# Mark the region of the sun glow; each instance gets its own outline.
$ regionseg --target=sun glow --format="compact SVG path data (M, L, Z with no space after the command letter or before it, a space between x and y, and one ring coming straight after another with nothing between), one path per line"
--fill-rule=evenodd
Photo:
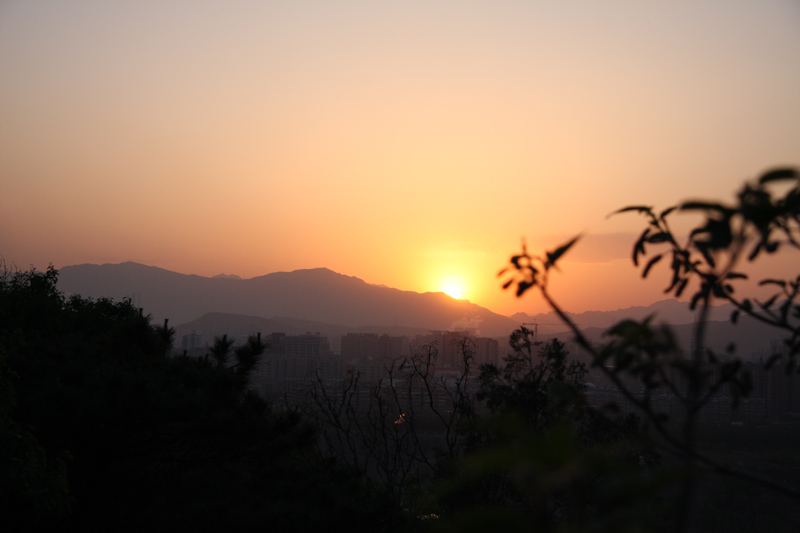
M460 299L464 298L465 292L465 285L462 279L454 276L450 276L442 279L440 286L440 290L449 296L455 299Z

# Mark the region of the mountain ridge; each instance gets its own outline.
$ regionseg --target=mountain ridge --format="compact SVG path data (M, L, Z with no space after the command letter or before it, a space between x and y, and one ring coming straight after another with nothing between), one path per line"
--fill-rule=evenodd
M465 300L456 300L440 292L415 292L375 284L322 267L276 272L250 278L227 275L206 277L195 274L184 274L130 261L119 263L67 265L60 270L59 289L89 297L132 298L136 304L159 320L169 318L175 323L186 323L210 311L266 317L283 316L348 327L373 326L393 326L424 327L431 329L481 329L481 324L488 321L493 324L484 334L499 336L523 323L535 323L542 333L566 331L566 327L554 312L534 314L516 313L507 317ZM625 318L641 319L654 314L657 322L680 324L693 323L693 314L686 303L670 298L647 305L609 311L591 311L567 314L581 327L609 327ZM712 308L712 320L726 319L732 309L725 305ZM399 305L398 300L415 300L411 314L391 311ZM253 294L270 299L275 305L259 305ZM343 303L359 309L351 309L351 313L342 315L339 306ZM317 313L309 312L309 308L318 309Z
M66 266L59 271L59 290L88 297L131 298L157 321L166 318L177 324L188 322L210 312L241 314L265 317L284 316L342 326L400 326L431 329L469 329L486 336L506 335L518 325L514 320L464 300L455 300L443 293L420 293L370 284L356 277L340 274L326 268L305 269L289 272L276 272L248 279L209 278L192 274L181 274L160 268L132 262L115 264Z
M519 313L506 317L464 300L456 300L443 293L423 293L370 284L356 277L343 275L326 268L304 269L298 271L273 273L248 279L205 277L192 274L182 274L156 267L127 262L116 264L64 266L59 272L58 290L87 297L131 298L158 322L167 318L185 335L198 328L208 335L215 331L237 334L286 330L285 333L320 332L331 337L356 332L403 334L409 335L432 330L468 330L479 336L505 338L522 323L536 328L541 338L565 334L569 328L552 312L533 315ZM694 315L686 302L664 300L648 305L610 311L594 311L569 314L576 324L597 342L603 331L623 319L641 320L648 316L655 316L654 322L672 324L681 338L689 338ZM778 337L758 324L733 329L729 322L731 305L712 308L710 330L715 330L714 344L722 347L727 339L736 340L745 353L752 353L770 346Z

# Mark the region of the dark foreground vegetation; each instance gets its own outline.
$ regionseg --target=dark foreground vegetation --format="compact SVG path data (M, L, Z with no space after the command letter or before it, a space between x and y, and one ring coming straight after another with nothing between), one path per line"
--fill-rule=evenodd
M56 270L5 274L0 284L0 514L4 530L141 531L230 531L274 529L280 531L328 530L331 523L349 524L352 530L391 530L403 523L392 503L368 489L361 479L315 452L313 430L293 413L275 413L263 400L245 389L248 366L263 348L256 338L237 352L231 365L214 358L193 359L171 356L172 331L165 325L155 327L128 302L92 301L76 297L66 298L56 291Z
M784 331L786 340L767 363L794 374L800 345L800 278L761 280L776 293L764 301L737 297L733 287L747 277L740 264L784 249L800 249L800 194L797 171L780 169L743 188L733 206L697 201L657 213L645 205L623 209L645 214L648 225L634 247L634 263L647 256L643 276L664 258L672 277L666 292L690 295L699 316L691 352L682 352L668 327L627 320L610 329L600 346L585 339L548 290L548 276L577 239L539 257L524 250L511 259L507 284L520 295L537 290L571 328L577 346L590 355L590 367L573 360L558 340L542 344L524 327L512 334L504 363L473 368L468 338L459 343L460 363L453 373L437 374L435 345L400 360L386 361L386 376L367 385L357 374L335 384L316 380L304 405L275 407L249 390L248 381L266 347L258 336L237 347L224 336L202 358L190 358L172 353L173 333L167 323L155 326L129 303L66 297L56 290L57 271L4 272L0 278L0 519L5 530L99 530L458 531L794 531L800 497L799 426L710 424L703 410L722 397L736 405L753 390L752 378L733 347L722 355L704 348L704 329L709 305L718 298L737 306L732 321L744 313ZM590 402L586 381L589 368L616 386L633 413ZM704 222L681 243L666 221L680 210L700 211ZM678 415L661 412L653 399L669 393L680 406ZM785 185L779 197L769 192L774 181Z

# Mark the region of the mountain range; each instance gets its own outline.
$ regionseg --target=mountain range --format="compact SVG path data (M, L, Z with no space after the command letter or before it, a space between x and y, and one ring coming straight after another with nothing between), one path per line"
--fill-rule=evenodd
M62 291L93 298L106 297L117 299L128 297L159 321L168 317L173 325L197 319L208 313L229 313L267 318L283 317L347 327L370 326L420 328L428 330L460 330L471 329L481 336L505 336L517 326L517 321L464 300L456 300L442 293L420 293L369 284L357 278L336 273L324 268L273 273L249 279L216 276L211 278L177 273L155 267L128 262L119 264L64 266L59 272L58 288Z
M380 285L375 285L322 268L273 273L244 280L234 275L207 277L183 274L131 262L117 264L64 266L59 272L58 288L66 293L95 298L105 297L117 300L128 297L158 322L168 317L177 330L178 337L196 330L207 339L223 333L237 336L258 331L266 333L277 331L294 334L312 331L334 338L353 332L385 333L410 336L432 330L470 330L478 336L505 338L521 324L535 325L542 338L563 334L567 329L553 312L534 315L520 313L507 317L467 301L454 299L442 293L404 291ZM605 329L626 318L641 319L654 314L654 323L671 323L680 339L690 339L694 314L683 301L664 300L650 305L610 311L596 311L571 314L572 319L592 340L599 340ZM724 305L713 308L709 325L709 344L720 350L733 340L739 347L739 353L746 355L765 351L779 336L754 321L742 319L736 328L727 321L732 308Z

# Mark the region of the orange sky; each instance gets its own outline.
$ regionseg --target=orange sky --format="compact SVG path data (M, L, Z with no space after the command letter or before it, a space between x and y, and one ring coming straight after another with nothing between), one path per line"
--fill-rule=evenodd
M462 277L467 299L502 313L545 310L536 298L516 299L500 290L496 274L525 237L532 250L553 246L582 231L590 235L566 265L556 287L566 306L575 311L644 305L662 296L664 272L655 284L643 284L627 258L641 222L634 215L605 220L607 213L627 204L669 205L688 197L729 198L742 182L775 165L800 163L800 1L747 1L383 2L161 2L7 0L0 4L0 256L19 267L131 261L208 276L224 272L250 277L276 271L324 266L369 282L415 291L441 290L446 276Z

